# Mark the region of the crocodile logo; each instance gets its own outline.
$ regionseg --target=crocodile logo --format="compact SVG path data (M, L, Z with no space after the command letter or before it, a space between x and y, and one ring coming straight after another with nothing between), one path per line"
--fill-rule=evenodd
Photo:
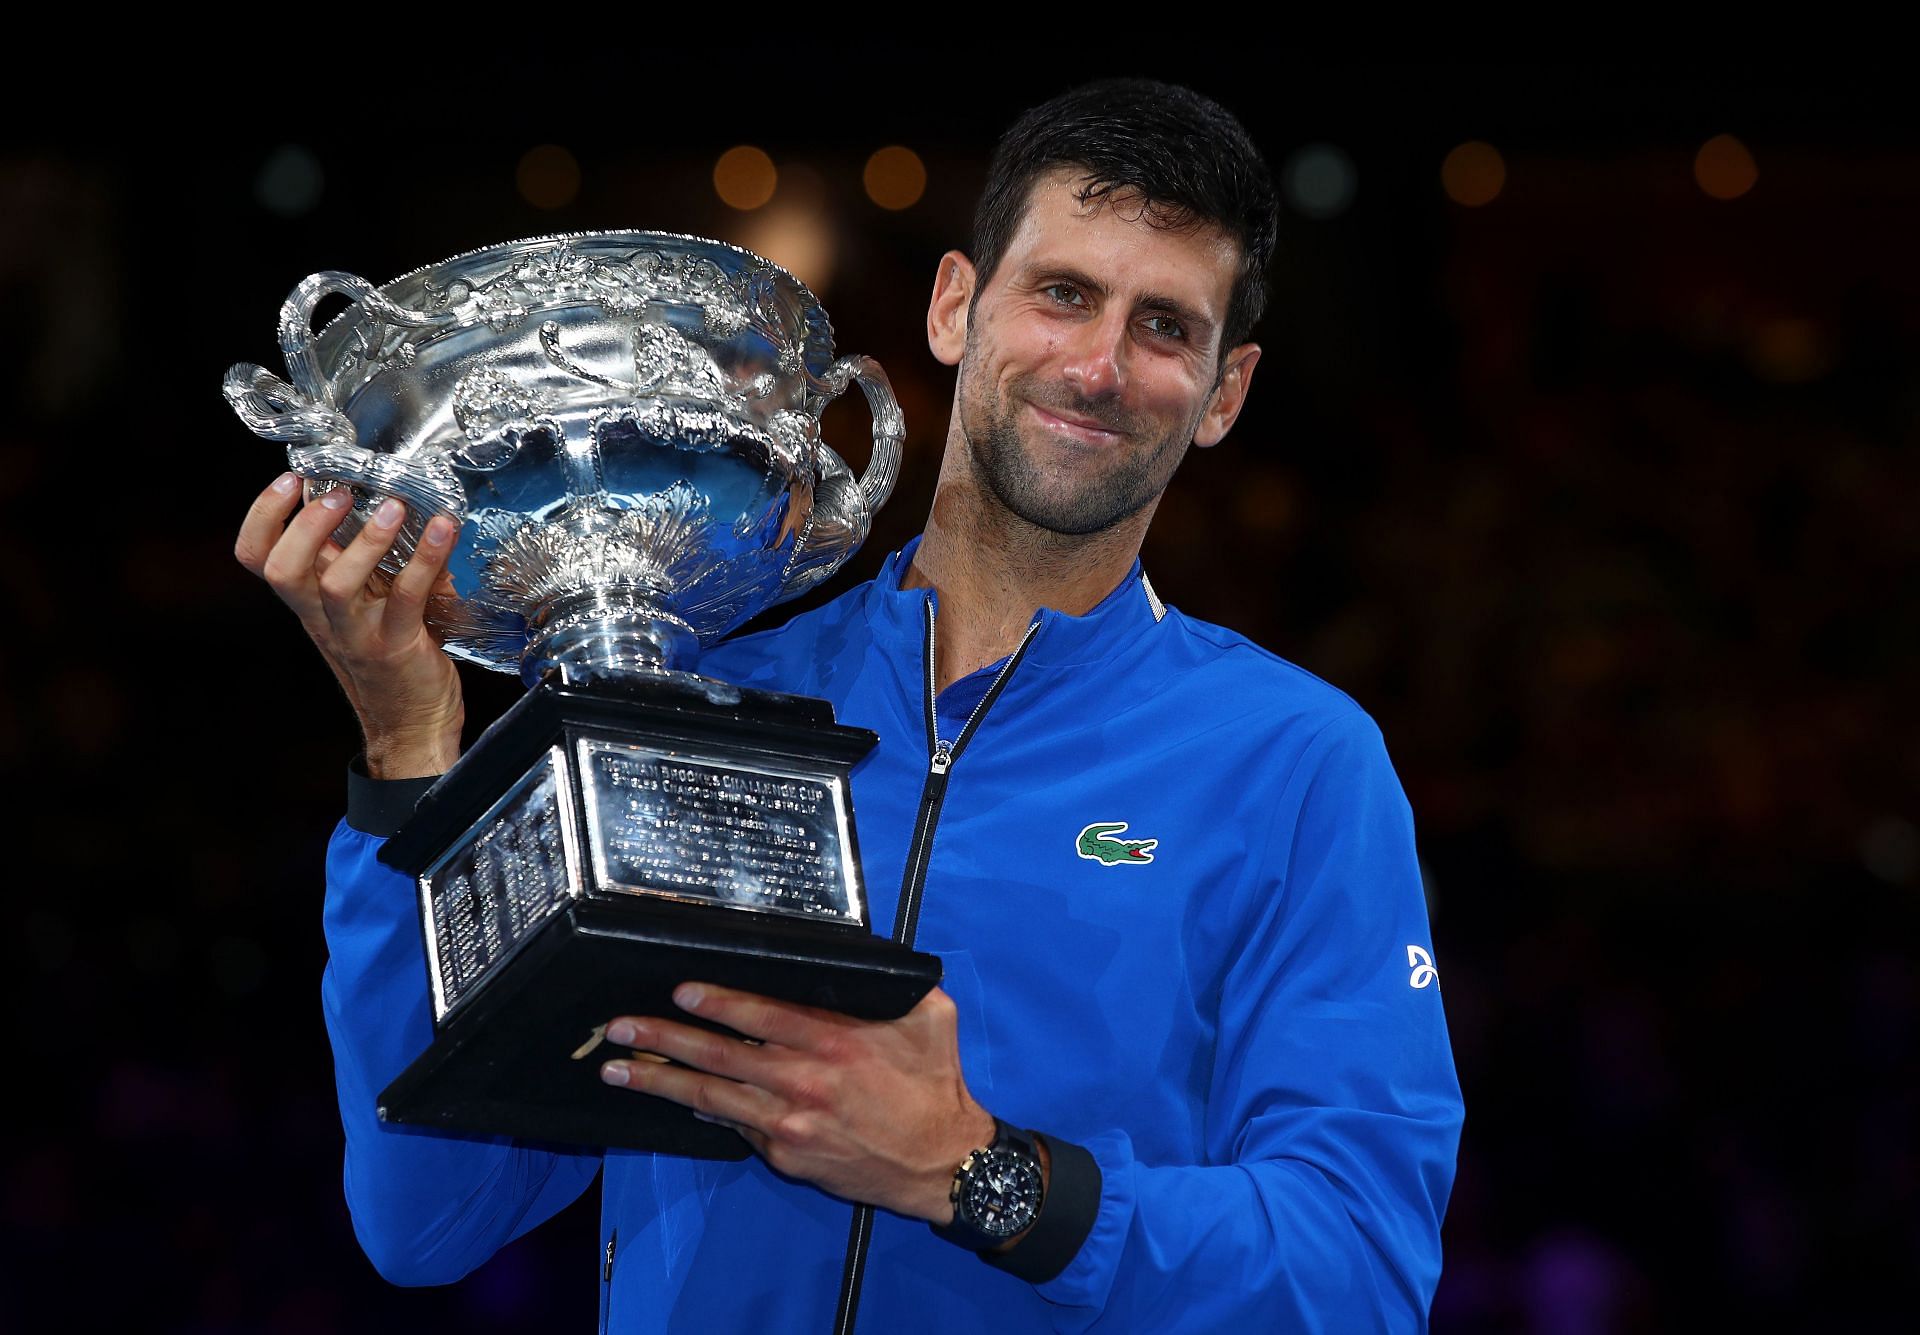
M1080 858L1099 862L1106 866L1123 865L1142 865L1154 861L1152 850L1158 845L1159 839L1121 839L1113 837L1129 828L1127 822L1096 822L1085 827L1076 838L1076 852Z

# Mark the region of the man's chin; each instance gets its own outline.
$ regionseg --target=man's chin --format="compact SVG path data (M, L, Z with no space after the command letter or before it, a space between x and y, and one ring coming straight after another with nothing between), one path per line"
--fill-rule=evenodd
M1029 486L1009 487L995 485L992 490L1004 509L1027 524L1060 536L1079 537L1094 535L1112 529L1135 514L1152 499L1118 498Z

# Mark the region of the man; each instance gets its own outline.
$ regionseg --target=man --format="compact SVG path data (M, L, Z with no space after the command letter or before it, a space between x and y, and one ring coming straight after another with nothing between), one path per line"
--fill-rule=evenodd
M389 592L367 584L402 515L392 505L344 552L325 541L340 516L318 504L291 518L298 487L283 477L249 513L238 554L296 608L346 689L366 733L365 765L329 853L325 1003L347 1140L345 1187L362 1246L395 1283L450 1283L574 1199L603 1170L603 1328L628 1330L925 1330L1409 1330L1425 1328L1461 1119L1406 802L1371 718L1337 690L1232 634L1164 607L1137 564L1146 525L1188 445L1214 446L1240 414L1261 350L1246 338L1260 310L1277 209L1266 168L1237 121L1188 90L1125 80L1078 89L1024 116L997 148L971 255L942 256L927 316L931 351L959 371L939 483L925 531L869 583L779 629L713 647L701 668L728 681L819 696L882 741L853 777L874 920L944 959L945 984L899 1022L867 1023L688 982L676 1003L760 1042L748 1044L657 1017L610 1017L610 1040L672 1060L607 1062L602 1077L736 1127L758 1156L724 1164L620 1152L570 1154L412 1133L375 1122L375 1095L431 1037L412 887L375 857L422 789L457 757L463 713L457 676L420 623L454 530L441 518Z

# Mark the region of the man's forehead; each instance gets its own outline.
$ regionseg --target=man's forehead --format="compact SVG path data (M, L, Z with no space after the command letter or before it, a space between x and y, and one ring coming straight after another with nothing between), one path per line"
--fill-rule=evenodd
M1241 255L1238 243L1222 226L1193 220L1163 205L1150 204L1139 192L1124 188L1081 199L1089 175L1082 168L1058 168L1035 179L1003 260L1002 268L1020 269L1057 264L1100 267L1106 271L1090 275L1117 290L1137 288L1158 290L1174 283L1187 300L1203 308L1217 323L1223 317Z

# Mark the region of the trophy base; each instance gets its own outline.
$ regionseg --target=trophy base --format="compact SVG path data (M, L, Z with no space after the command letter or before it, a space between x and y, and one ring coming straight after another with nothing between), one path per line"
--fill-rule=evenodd
M877 741L870 731L836 725L827 702L688 679L569 683L556 672L527 694L426 795L379 855L418 884L435 1014L435 1042L378 1097L385 1122L562 1144L739 1160L751 1151L738 1135L665 1100L602 1083L600 1064L630 1053L604 1040L601 1027L618 1015L655 1015L728 1033L673 1006L672 989L699 980L876 1021L901 1017L941 980L941 961L869 931L847 787L850 769Z
M751 1152L737 1132L695 1119L690 1110L657 1097L607 1085L598 1078L602 1062L631 1055L629 1050L595 1038L597 1030L618 1014L658 1015L724 1033L729 1031L682 1012L671 1002L671 990L683 981L701 980L869 1019L894 1019L910 1010L939 981L939 959L869 936L823 940L803 930L726 925L723 936L700 910L584 903L555 917L491 980L439 1028L433 1045L379 1095L382 1121L572 1145L654 1151L698 1158L742 1159Z

